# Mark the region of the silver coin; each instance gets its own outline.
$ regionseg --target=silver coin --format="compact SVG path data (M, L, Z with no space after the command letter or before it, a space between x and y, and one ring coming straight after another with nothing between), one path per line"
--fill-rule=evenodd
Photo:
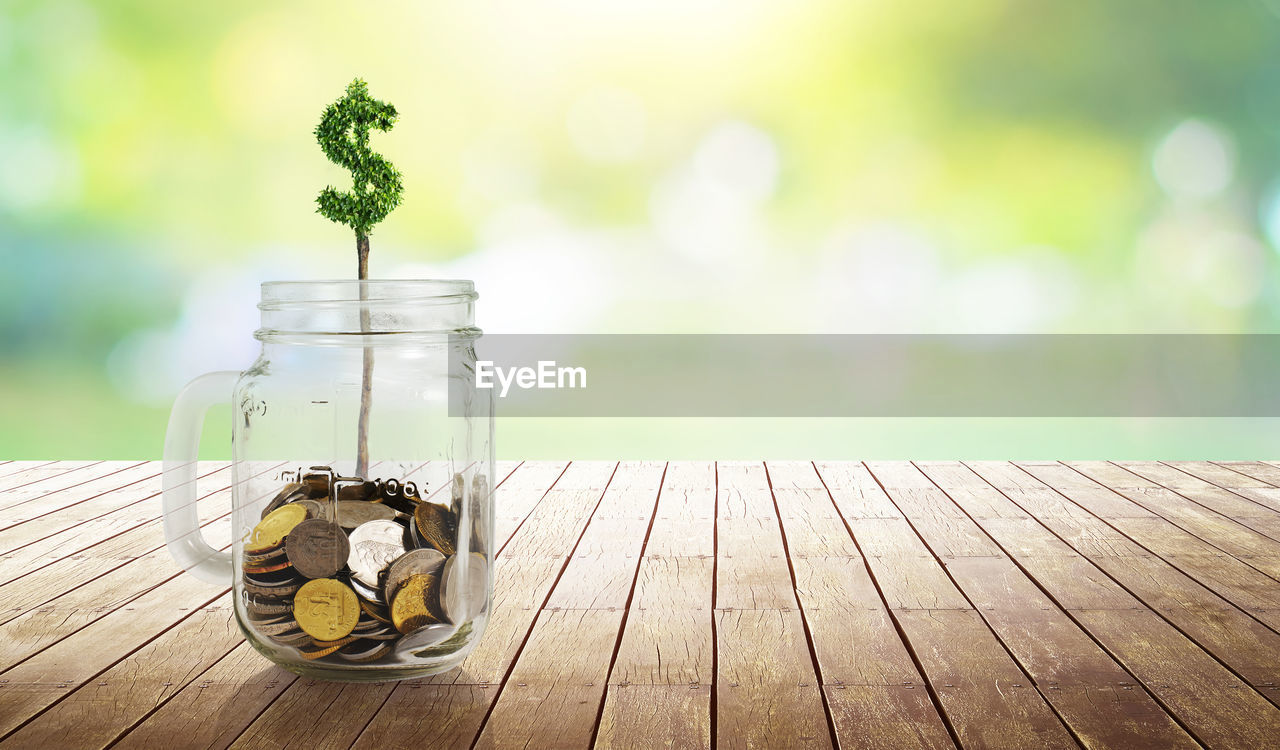
M255 630L264 635L279 637L288 637L293 635L293 631L300 629L297 623L291 616L287 619L275 622L266 623L254 622L253 626Z
M348 562L353 578L373 589L379 588L378 574L396 559L405 553L405 527L393 521L385 520L376 520L361 524L350 533L350 551Z
M375 586L370 587L353 577L349 581L352 587L360 597L370 602L385 606L382 596L380 588Z
M304 499L296 502L307 509L307 519L320 519L328 521L333 521L333 505L326 499Z
M358 662L375 660L390 651L390 645L380 641L371 641L367 644L351 644L358 647L351 649L343 648L338 651L338 656L346 660Z
M384 588L385 600L389 602L394 601L396 593L403 584L410 576L422 574L438 575L441 567L445 561L444 554L430 548L413 550L404 554L390 565Z
M375 520L393 520L396 516L396 511L388 506L378 503L349 500L341 500L336 503L335 519L343 528L352 529Z
M464 622L473 612L477 613L482 610L488 593L488 565L485 556L479 553L471 553L468 558L465 574L465 578L457 555L452 556L444 563L440 592L441 605L443 612L450 621L456 624Z
M457 632L457 626L446 623L430 623L407 634L395 644L397 654L404 654L410 651L437 645L447 640Z

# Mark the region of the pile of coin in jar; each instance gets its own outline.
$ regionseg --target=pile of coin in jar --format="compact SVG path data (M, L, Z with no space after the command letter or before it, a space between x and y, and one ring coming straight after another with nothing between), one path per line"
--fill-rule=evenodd
M261 520L245 543L241 563L244 604L251 628L278 644L293 647L305 658L361 663L391 660L402 654L429 655L432 647L447 648L449 642L467 637L467 613L487 597L487 563L483 554L471 552L464 574L456 555L457 516L451 507L421 499L413 482L336 477L329 467L314 467L298 481L286 485L264 509ZM458 507L464 488L462 475L455 475L452 488L453 507ZM475 477L473 492L486 492L483 476Z

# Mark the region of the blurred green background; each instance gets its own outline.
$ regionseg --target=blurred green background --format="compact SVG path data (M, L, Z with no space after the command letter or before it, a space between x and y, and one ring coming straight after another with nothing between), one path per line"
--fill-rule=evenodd
M355 270L350 234L313 213L315 193L349 178L324 158L310 134L323 109L356 74L401 111L400 124L372 142L405 173L405 203L373 234L373 277L467 277L478 283L480 326L498 332L1280 332L1280 1L1092 0L1055 4L1015 0L896 3L879 0L616 0L176 3L165 0L5 0L0 10L0 450L4 458L157 458L171 397L188 378L211 369L242 369L255 358L256 284L264 279L350 277ZM1280 429L1270 420L742 420L509 420L498 427L501 457L1275 457ZM206 429L205 456L228 455L225 412Z

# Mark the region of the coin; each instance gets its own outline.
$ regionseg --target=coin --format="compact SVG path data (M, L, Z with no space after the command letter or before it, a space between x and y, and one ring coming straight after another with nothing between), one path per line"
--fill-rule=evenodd
M336 505L335 519L344 528L352 529L374 520L393 520L396 516L395 510L383 504L350 500L339 500Z
M290 566L279 570L257 572L245 570L243 578L244 582L268 587L287 584L298 580L299 578Z
M285 570L293 565L289 560L281 558L273 558L263 563L255 565L245 564L242 569L244 573L249 575L271 573Z
M437 579L432 575L413 575L401 586L391 607L392 620L396 628L402 633L408 633L428 624L439 621L430 608L429 602L436 597Z
M279 545L259 553L246 553L241 557L245 565L262 565L277 560L282 559L285 551L283 545Z
M381 658L391 651L392 646L385 642L363 639L338 650L338 655L345 660L360 663L375 661Z
M363 613L375 620L382 623L387 624L391 624L390 614L385 606L372 603L362 598L359 603Z
M446 618L456 624L466 620L472 611L479 612L481 607L474 604L484 605L488 594L488 564L485 556L479 553L471 553L467 558L467 571L463 572L457 555L450 557L444 564L440 589L440 598L441 608Z
M489 490L487 480L484 474L477 474L473 477L472 484L472 500L482 502L487 499Z
M311 660L318 659L336 652L341 646L318 647L313 645L311 646L302 646L298 648L299 653L306 659Z
M297 592L303 583L300 579L292 578L273 584L259 584L246 577L242 584L244 590L251 594L276 597L289 596Z
M350 644L359 639L351 636L347 636L331 641L327 641L313 640L313 644L317 647L323 648L334 647L341 647Z
M285 544L287 555L297 572L308 578L327 578L334 575L346 564L350 551L350 545L345 534L338 525L319 518L311 518L298 524L287 536Z
M349 583L356 592L361 601L366 601L374 603L379 606L385 606L380 587L371 587L366 585L356 578L351 576Z
M299 628L279 635L269 636L273 641L286 645L297 647L312 644L314 639Z
M417 549L406 553L393 562L388 571L384 589L384 596L386 601L394 601L398 589L413 575L429 574L438 576L445 559L443 554L433 549Z
M281 599L272 597L258 596L246 593L244 599L246 609L251 615L268 616L276 616L286 614L292 611L292 601L288 599Z
M276 509L289 502L306 496L303 485L295 482L286 485L267 505L262 512L260 518L264 518Z
M352 631L359 617L360 610L355 592L340 581L331 578L313 579L303 585L296 595L294 602L294 615L302 629L318 640L335 640L346 636Z
M377 520L364 523L354 529L350 535L350 551L348 562L353 578L370 587L375 588L379 587L378 574L394 560L405 552L404 536L406 531L400 524L389 520Z
M305 474L301 481L309 497L315 499L329 496L331 486L335 478L333 470L327 466L311 466L312 473Z
M454 554L452 513L445 507L434 503L424 502L417 506L414 513L414 524L419 535L427 544L447 556Z
M253 627L260 633L269 636L283 636L297 630L301 632L296 621L291 616L277 621L262 623L254 623Z
M255 526L250 537L245 546L246 551L260 553L281 543L291 530L306 517L306 509L296 503L290 503L282 506L266 516Z
M326 499L303 499L296 502L307 510L307 518L314 519L332 520L332 504Z

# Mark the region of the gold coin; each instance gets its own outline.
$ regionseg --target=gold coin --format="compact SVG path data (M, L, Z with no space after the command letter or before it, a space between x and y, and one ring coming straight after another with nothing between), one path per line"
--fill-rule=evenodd
M245 547L247 552L258 552L275 546L281 543L291 530L307 516L307 509L296 503L292 503L280 507L261 520L255 527Z
M305 659L312 660L318 659L336 652L341 646L319 647L306 645L298 647L299 652Z
M349 635L356 625L361 611L354 591L337 579L322 578L310 581L300 588L294 599L294 616L303 630L318 641L334 641Z
M421 627L438 621L428 603L437 596L435 592L437 578L433 575L424 574L412 576L400 586L391 608L392 622L401 633L408 633Z

